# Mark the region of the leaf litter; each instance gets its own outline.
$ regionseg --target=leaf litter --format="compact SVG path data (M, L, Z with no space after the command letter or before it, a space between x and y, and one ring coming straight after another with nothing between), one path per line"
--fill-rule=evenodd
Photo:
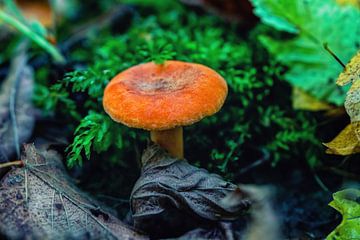
M68 176L58 154L53 151L39 151L31 143L24 146L24 152L21 159L24 163L24 167L11 169L3 178L0 183L0 231L4 233L11 238L22 238L24 237L32 239L67 239L71 238L82 239L144 239L145 237L136 232L116 218L110 211L77 188Z

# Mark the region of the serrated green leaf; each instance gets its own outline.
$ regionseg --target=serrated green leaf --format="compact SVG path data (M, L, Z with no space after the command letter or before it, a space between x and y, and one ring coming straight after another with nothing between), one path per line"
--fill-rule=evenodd
M356 239L360 239L360 190L356 189L347 189L340 191L333 194L333 201L328 204L341 213L343 218L339 226L336 227L334 231L329 234L326 239L329 240L335 240Z
M340 105L344 102L346 90L335 86L335 81L337 77L342 70L342 66L335 61L330 54L325 51L322 45L325 43L339 56L342 61L346 62L356 53L360 40L360 10L350 6L344 7L337 5L334 0L316 0L312 1L298 0L252 0L255 6L255 12L261 19L265 23L277 29L296 34L293 39L287 40L278 40L264 35L259 37L260 41L278 61L290 67L286 74L286 79L292 84L306 91L318 99L327 101L335 104ZM298 32L294 31L291 27L284 27L283 21L277 21L276 19L286 20L285 22L291 24Z

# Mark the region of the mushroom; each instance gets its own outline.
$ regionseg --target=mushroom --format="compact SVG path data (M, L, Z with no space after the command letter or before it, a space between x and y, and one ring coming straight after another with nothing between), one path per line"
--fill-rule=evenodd
M179 158L184 158L183 141L183 131L182 126L190 125L200 120L217 112L222 106L227 94L227 85L224 79L215 71L203 65L179 61L166 61L162 64L156 64L152 62L136 65L120 73L111 80L104 91L103 104L105 110L113 120L134 128L140 128L150 131L151 140L165 149L173 156Z

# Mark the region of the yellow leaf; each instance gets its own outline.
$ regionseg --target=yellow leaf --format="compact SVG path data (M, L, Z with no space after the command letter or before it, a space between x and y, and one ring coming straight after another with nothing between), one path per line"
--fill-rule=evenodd
M353 81L353 83L347 94L345 102L345 108L347 112L350 117L352 125L359 142L360 142L360 79L356 79L358 80ZM359 69L360 71L360 67L359 65Z
M334 108L333 106L325 102L319 100L309 94L303 90L297 87L293 87L292 96L292 100L293 108L296 109L312 111L317 111L330 110Z
M352 5L360 8L360 0L337 0L337 3L341 5Z
M338 85L343 86L349 83L353 82L357 80L360 80L360 50L350 61L346 66L344 70L339 76L336 82Z
M352 124L348 124L331 142L322 144L329 148L326 151L327 154L344 155L348 155L358 153L360 153L360 143L355 134Z

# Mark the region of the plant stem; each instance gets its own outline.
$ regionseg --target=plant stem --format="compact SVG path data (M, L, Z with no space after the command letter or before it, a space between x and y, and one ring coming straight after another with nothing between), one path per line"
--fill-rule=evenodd
M12 166L22 166L24 165L23 161L19 160L16 161L8 162L0 164L0 169L3 168L9 167Z
M341 61L339 57L329 48L327 43L324 43L323 46L326 51L329 52L332 57L344 68L346 68L345 64Z
M54 61L60 64L64 64L65 63L65 59L58 50L57 48L56 48L42 37L32 31L29 27L22 23L14 17L10 15L5 12L0 10L0 20L2 20L6 23L13 27L36 43L38 45L45 50L53 57Z

